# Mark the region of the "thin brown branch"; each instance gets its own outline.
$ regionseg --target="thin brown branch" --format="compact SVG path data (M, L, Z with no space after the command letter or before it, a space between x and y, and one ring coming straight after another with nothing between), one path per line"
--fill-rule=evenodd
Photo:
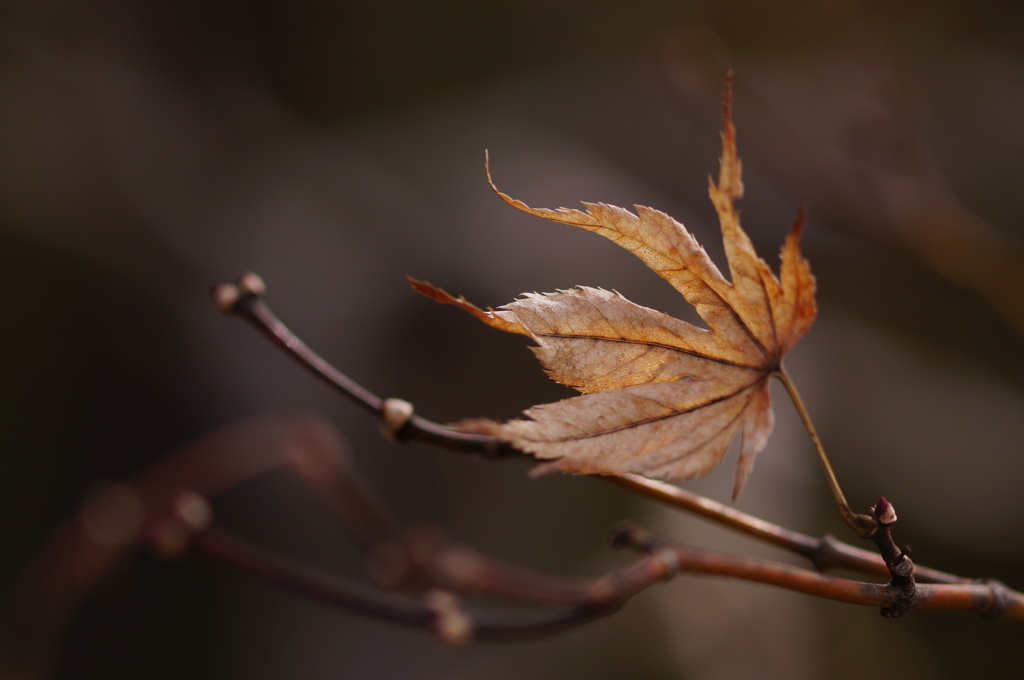
M340 457L322 449L316 440L309 441L299 432L289 440L290 450L285 454L293 469L327 506L346 530L364 550L398 540L402 533L402 526L365 480L360 476L348 457Z
M321 571L293 562L262 549L222 529L210 528L192 537L191 553L225 564L242 572L313 599L358 613L409 625L426 626L430 623L431 613L424 605L344 579L330 576Z
M497 445L493 438L459 431L421 417L410 411L401 419L388 418L394 411L388 409L396 400L382 399L352 380L311 349L297 336L261 301L266 287L257 275L248 272L242 276L237 284L221 284L212 289L212 296L223 313L238 316L249 323L302 366L350 400L379 417L394 438L400 441L411 438L437 445L496 456L507 449Z
M624 568L613 570L593 579L571 579L536 571L490 557L467 545L450 540L436 527L413 527L399 545L386 546L386 555L371 555L374 565L373 572L401 576L384 580L390 587L429 586L526 603L554 605L584 605L602 608L620 604L639 591L675 575L674 559L669 553L655 552L644 556Z
M995 581L948 584L919 584L912 600L907 604L903 590L890 584L866 583L772 561L736 557L671 543L631 524L623 532L623 541L641 550L673 550L681 573L703 574L771 585L835 601L881 608L884 615L898 616L912 609L938 609L972 611L989 618L1024 620L1024 594L1014 591Z

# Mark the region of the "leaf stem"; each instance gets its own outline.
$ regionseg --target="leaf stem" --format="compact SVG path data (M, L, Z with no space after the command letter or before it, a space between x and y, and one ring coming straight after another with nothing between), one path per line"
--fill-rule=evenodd
M860 538L869 538L877 531L877 523L874 518L866 514L855 513L851 508L840 486L836 475L825 452L823 445L802 399L795 385L786 371L781 368L772 375L783 384L809 436L824 470L829 487L843 519L854 531Z

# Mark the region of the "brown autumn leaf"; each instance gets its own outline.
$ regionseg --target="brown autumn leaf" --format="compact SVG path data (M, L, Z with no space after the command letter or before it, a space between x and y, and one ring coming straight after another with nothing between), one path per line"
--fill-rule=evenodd
M756 455L764 448L774 423L767 383L774 376L783 378L781 360L810 326L816 314L814 278L797 245L803 221L799 217L782 247L779 277L758 257L733 205L744 192L731 115L731 89L723 94L723 153L718 184L709 178L709 192L720 221L730 276L727 280L684 226L663 212L635 205L636 214L612 205L583 203L587 211L535 209L500 192L487 175L493 189L505 202L526 213L596 232L629 250L684 296L709 326L705 329L631 302L616 292L586 287L544 294L530 293L496 310L484 310L427 283L409 279L416 290L434 299L461 307L492 327L530 337L537 345L532 348L550 378L581 391L584 395L527 409L524 418L502 423L486 420L468 421L461 426L489 434L547 463L539 469L584 474L618 474L630 472L671 481L704 475L723 458L737 433L742 437L734 494L738 496Z

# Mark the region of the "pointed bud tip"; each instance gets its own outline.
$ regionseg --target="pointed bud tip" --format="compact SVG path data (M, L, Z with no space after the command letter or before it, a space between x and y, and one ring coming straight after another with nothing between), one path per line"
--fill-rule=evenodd
M893 506L886 498L881 497L872 510L872 514L878 522L884 525L889 525L894 524L897 520L897 516Z

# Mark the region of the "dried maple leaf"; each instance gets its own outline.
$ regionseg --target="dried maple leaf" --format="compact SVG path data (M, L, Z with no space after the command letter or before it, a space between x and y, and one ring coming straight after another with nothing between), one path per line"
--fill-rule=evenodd
M631 302L615 292L585 287L545 294L530 293L496 310L484 310L429 284L409 279L416 290L441 302L457 305L492 327L530 337L536 344L533 350L550 377L585 394L524 411L525 418L502 423L480 419L465 426L490 434L546 462L540 469L586 474L618 474L631 472L672 481L704 475L723 458L737 433L742 437L734 495L738 495L757 455L765 446L774 423L767 383L774 376L782 377L782 359L816 318L814 279L798 245L803 219L798 218L782 248L779 277L756 253L733 204L744 193L731 116L731 91L727 86L723 99L723 152L718 183L709 178L709 192L720 221L730 277L726 278L684 226L663 212L636 205L636 214L615 206L584 203L587 211L535 209L509 197L490 184L503 201L524 212L598 233L630 251L684 296L709 326L705 329Z

